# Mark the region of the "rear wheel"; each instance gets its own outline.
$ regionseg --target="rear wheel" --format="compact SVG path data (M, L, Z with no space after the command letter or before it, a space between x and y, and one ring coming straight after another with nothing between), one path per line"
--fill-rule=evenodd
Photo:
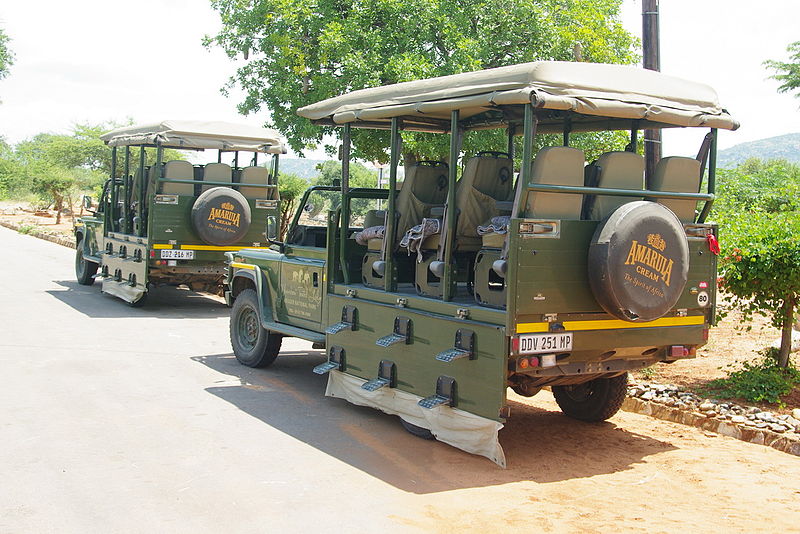
M282 339L280 335L262 328L257 296L256 292L252 289L245 289L236 298L232 307L230 322L230 338L232 347L237 360L245 366L257 368L271 365L279 354Z
M97 271L98 267L97 263L87 260L83 254L83 238L82 236L78 238L76 245L75 268L76 278L79 284L89 286L94 283L94 275Z
M401 423L405 430L417 437L428 440L432 440L436 438L435 437L430 430L413 424L401 418L400 419Z
M591 422L597 422L605 420L611 417L619 411L625 397L628 380L628 375L626 374L610 378L599 378L582 384L562 386L553 386L552 391L556 402L565 414L575 419Z

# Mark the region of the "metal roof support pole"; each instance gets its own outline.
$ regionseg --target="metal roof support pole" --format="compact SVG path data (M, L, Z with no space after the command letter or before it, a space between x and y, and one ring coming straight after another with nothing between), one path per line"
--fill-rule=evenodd
M271 184L276 185L278 184L279 159L279 154L274 154L272 159L273 167L272 172L273 170Z
M111 204L109 211L111 219L111 227L113 231L117 231L117 219L116 214L118 203L117 199L118 195L116 180L117 169L116 160L117 148L115 145L112 149L111 172L111 179L109 183L111 188L110 194Z
M563 136L563 147L569 147L570 134L572 129L572 124L571 117L567 116L564 121Z
M445 224L443 240L440 245L443 249L440 260L444 262L444 272L441 280L442 288L442 297L444 301L451 301L454 296L456 268L453 264L453 246L456 227L456 212L455 199L456 179L458 167L458 159L460 151L460 141L461 133L459 129L459 122L460 114L458 109L451 111L449 172L448 176L448 187L444 220Z
M631 129L630 136L630 142L627 150L633 153L638 153L638 129L639 128L635 127Z
M349 278L348 265L346 255L346 249L350 220L349 184L350 170L350 157L351 127L350 123L345 123L343 127L342 138L342 169L341 192L342 196L341 203L340 232L339 255L339 260L344 284L350 284Z
M401 137L399 130L399 121L398 117L392 117L391 122L390 161L389 184L389 191L385 221L385 234L382 246L381 259L385 262L384 273L384 289L388 292L393 292L397 290L397 283L394 268L393 252L396 240L396 192L397 174L399 163Z
M711 132L712 136L708 164L708 177L707 190L708 194L714 195L715 193L716 170L718 130L712 127ZM697 220L698 223L704 223L709 213L714 200L710 200L705 203Z
M139 185L139 200L137 203L137 217L139 221L139 227L137 233L138 237L144 235L143 219L144 205L146 201L147 176L145 171L146 157L145 146L140 146L139 163L139 169L138 171L141 175L141 179Z
M123 178L124 184L123 214L124 224L122 231L126 234L130 234L132 232L131 225L130 203L132 195L131 186L132 186L132 182L130 174L130 147L125 145L124 172ZM117 160L115 156L113 160Z
M516 125L512 124L509 124L507 130L507 150L513 165L513 160L515 156L515 149L514 138L516 134Z

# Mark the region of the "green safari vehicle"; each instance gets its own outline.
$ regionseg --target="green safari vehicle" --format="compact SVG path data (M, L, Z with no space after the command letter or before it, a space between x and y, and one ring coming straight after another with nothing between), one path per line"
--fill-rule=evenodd
M706 342L716 309L717 227L706 220L714 198L717 130L738 128L737 122L719 106L715 92L705 85L627 66L582 63L536 62L355 91L299 109L298 114L322 125L342 128L342 187L310 188L282 243L274 240L269 249L230 252L226 297L232 304L230 335L235 356L244 366L267 366L278 356L283 336L299 337L326 348L327 360L313 371L328 374L327 394L399 416L407 430L422 437L432 437L506 465L498 434L510 412L506 388L528 397L549 386L564 414L585 421L603 421L616 413L625 397L628 371L691 357ZM348 187L351 128L387 129L391 131L389 189ZM646 177L644 159L637 151L639 130L676 127L707 128L697 158L664 157ZM402 130L450 136L448 162L421 162L407 167L402 185L397 184ZM587 162L583 151L569 145L577 132L629 131L627 147ZM464 154L461 142L474 131L497 128L507 132L507 150ZM313 195L335 196L321 220L304 215ZM383 208L361 212L365 202L383 202ZM521 136L521 154L515 154L515 136ZM542 146L546 139L556 139L557 146Z
M119 128L100 136L112 151L111 177L105 182L96 212L76 222L76 278L81 285L92 285L96 277L102 278L102 292L119 297L134 307L143 305L150 289L159 285L186 285L195 290L221 294L225 268L225 252L249 247L266 248L268 244L265 232L268 223L275 224L279 213L279 201L276 180L279 154L285 153L285 142L275 130L221 122L173 121ZM165 148L202 152L208 149L215 151L216 161L201 165L182 160L164 161ZM258 154L270 155L269 167L258 165ZM232 165L222 162L224 153L232 154ZM240 165L240 153L248 154L247 165ZM91 199L85 198L86 207L91 209Z

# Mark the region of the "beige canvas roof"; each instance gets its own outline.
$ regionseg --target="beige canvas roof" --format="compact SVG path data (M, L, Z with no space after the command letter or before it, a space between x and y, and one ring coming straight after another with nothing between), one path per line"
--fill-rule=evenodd
M502 122L500 110L505 119L519 117L520 105L531 102L540 110L539 114L541 131L562 129L565 116L570 116L573 132L632 127L637 120L640 127L701 126L735 130L739 125L719 104L714 90L706 85L635 67L605 64L543 61L484 70L359 90L313 104L299 109L298 115L326 124L385 125L393 117L400 117L415 129L424 130L427 123L431 125L430 131L441 129L449 119L451 110L460 109L462 118L474 118L475 128Z
M110 146L122 146L160 143L162 146L176 148L238 150L279 154L286 153L286 143L284 138L275 130L225 122L211 121L168 120L153 124L136 125L119 128L102 135L100 139Z

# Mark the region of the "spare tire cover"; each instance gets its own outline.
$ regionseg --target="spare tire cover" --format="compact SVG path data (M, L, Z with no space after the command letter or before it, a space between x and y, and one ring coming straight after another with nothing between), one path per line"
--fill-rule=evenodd
M621 206L598 225L590 244L588 258L588 273L592 291L596 299L605 311L614 316L627 321L638 322L652 321L665 315L676 304L686 285L689 266L689 254L688 243L682 223L669 209L657 203L646 201L636 201Z
M214 245L228 245L236 243L242 240L248 232L251 222L251 211L248 203L244 196L237 191L227 187L215 187L204 192L196 199L191 211L191 223L195 231L204 242Z

